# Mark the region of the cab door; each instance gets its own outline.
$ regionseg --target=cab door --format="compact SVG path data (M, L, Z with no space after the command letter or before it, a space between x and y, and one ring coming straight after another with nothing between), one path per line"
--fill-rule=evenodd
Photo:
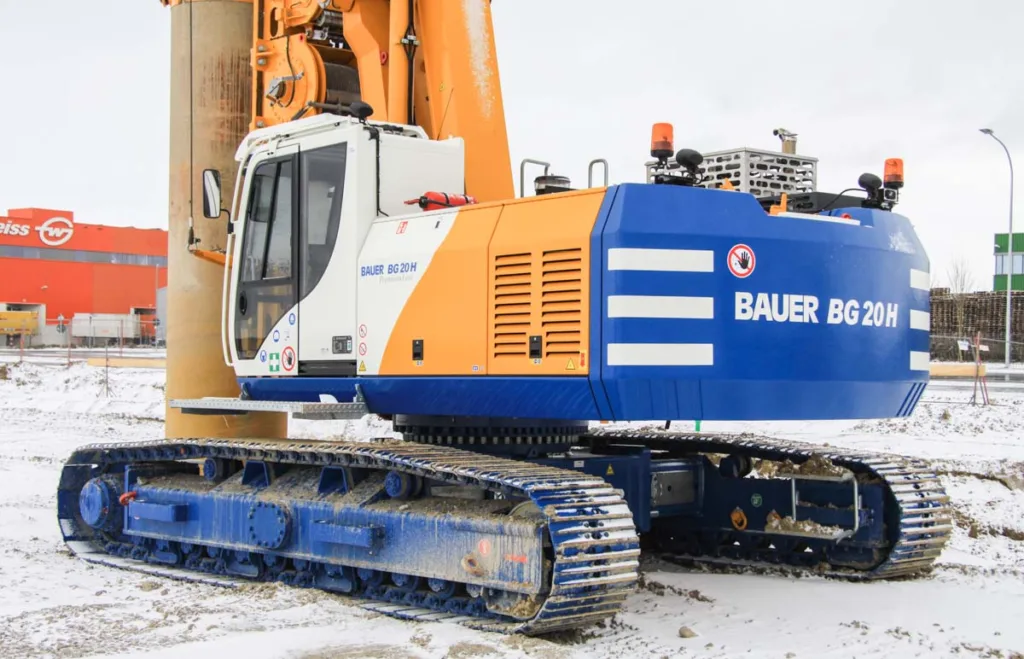
M354 330L355 316L355 245L353 240L355 208L352 197L346 190L356 178L354 168L350 166L350 145L346 135L337 130L312 137L303 143L300 159L300 256L302 268L299 281L299 311L303 321L300 334L302 349L299 366L301 374L340 377L356 375Z
M298 246L298 147L287 147L275 151L254 164L243 194L246 201L246 210L238 241L237 257L233 265L235 282L231 325L236 374L243 376L290 376L298 373Z

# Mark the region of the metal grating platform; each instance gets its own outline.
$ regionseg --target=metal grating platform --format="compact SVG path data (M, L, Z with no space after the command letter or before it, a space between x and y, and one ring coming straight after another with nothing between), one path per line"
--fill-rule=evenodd
M245 414L251 412L275 412L288 413L297 419L320 420L358 420L370 413L365 403L357 402L345 403L327 402L260 401L229 398L206 397L197 399L171 399L170 407L180 409L186 414L208 415Z

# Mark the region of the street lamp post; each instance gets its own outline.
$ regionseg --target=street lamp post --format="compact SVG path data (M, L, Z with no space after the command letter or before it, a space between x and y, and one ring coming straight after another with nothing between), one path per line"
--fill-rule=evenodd
M1003 142L997 137L991 129L984 128L979 131L996 140L1003 148L1008 158L1010 170L1009 219L1008 242L1008 265L1006 299L1005 357L1005 366L1009 369L1011 362L1011 341L1012 293L1013 259L1013 165L1009 150Z

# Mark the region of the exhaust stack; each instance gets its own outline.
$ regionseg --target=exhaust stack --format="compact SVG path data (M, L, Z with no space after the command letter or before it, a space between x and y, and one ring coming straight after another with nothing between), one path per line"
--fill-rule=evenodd
M779 137L782 142L782 152L791 155L795 155L796 153L797 134L790 132L783 128L778 128L773 131L774 136Z

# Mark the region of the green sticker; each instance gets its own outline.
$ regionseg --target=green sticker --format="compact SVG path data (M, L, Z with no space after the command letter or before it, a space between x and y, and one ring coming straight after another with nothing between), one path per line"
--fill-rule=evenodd
M269 368L270 372L279 372L281 367L280 362L280 353L270 353L269 360Z
M756 493L751 496L751 504L755 507L760 507L762 503L762 496Z

